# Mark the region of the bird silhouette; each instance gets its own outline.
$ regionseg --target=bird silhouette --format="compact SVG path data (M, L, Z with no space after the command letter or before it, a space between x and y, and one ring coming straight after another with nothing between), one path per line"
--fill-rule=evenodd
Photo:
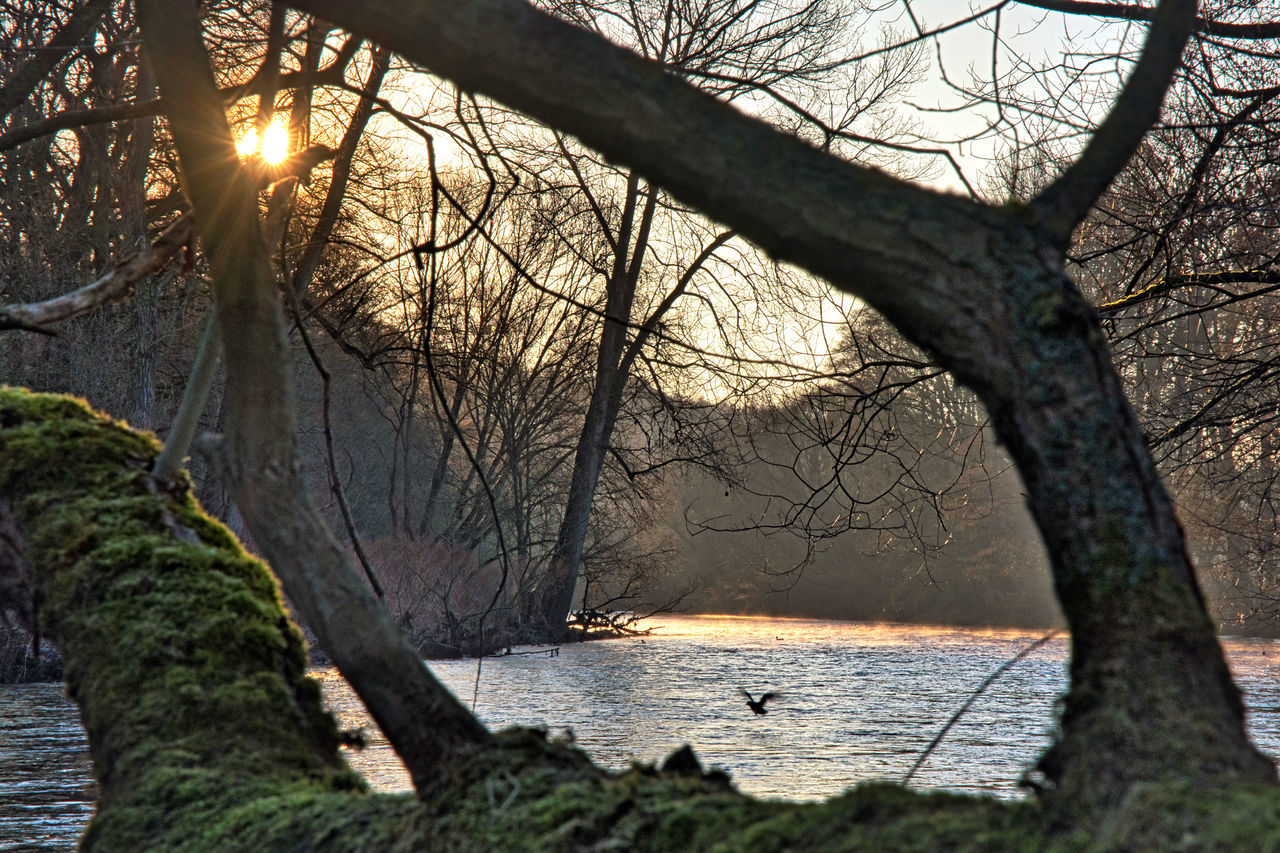
M759 700L755 700L749 692L744 689L739 688L741 694L746 698L748 705L754 714L759 715L767 714L767 710L764 706L769 700L779 698L780 694L773 692L767 692L761 695Z

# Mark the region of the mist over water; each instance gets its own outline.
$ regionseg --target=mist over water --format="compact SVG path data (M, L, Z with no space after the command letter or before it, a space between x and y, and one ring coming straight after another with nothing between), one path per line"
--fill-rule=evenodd
M1042 635L1038 632L764 618L675 616L652 619L650 637L563 646L557 656L526 654L484 660L476 692L476 661L432 662L432 669L468 706L475 692L477 713L489 726L543 725L554 738L572 730L576 743L605 765L620 770L633 761L660 762L683 743L691 743L705 766L727 770L738 787L754 795L806 800L827 797L865 780L901 780L923 750L971 694L993 671ZM0 688L0 849L71 850L93 807L88 756L75 708L55 684ZM1056 638L1017 663L983 694L917 772L912 785L1016 797L1018 777L1049 742L1055 701L1066 685L1067 641ZM1250 728L1256 742L1271 755L1280 752L1280 643L1268 640L1226 640L1225 645L1250 710ZM397 757L373 728L348 686L331 668L314 672L342 726L369 730L371 747L347 756L377 790L407 790L410 782ZM781 692L766 716L754 716L737 688Z
M648 594L652 601L665 601L679 590L693 588L682 606L695 611L870 622L900 622L974 626L998 625L1036 630L1065 624L1054 593L1052 577L1042 543L1025 505L1019 480L1010 472L994 478L968 512L955 512L945 534L945 548L925 554L907 539L897 539L872 529L848 531L833 540L816 542L761 530L728 533L709 530L688 536L685 517L719 519L721 524L744 523L763 511L743 496L706 477L691 476L682 483L678 509L668 522L679 533L678 562L659 588Z

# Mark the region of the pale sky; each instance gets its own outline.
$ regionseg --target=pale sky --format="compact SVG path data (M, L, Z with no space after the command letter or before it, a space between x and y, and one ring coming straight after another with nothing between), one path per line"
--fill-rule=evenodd
M968 85L976 78L988 84L994 75L1007 76L1017 61L1041 67L1059 62L1068 51L1114 52L1127 34L1141 36L1145 28L1132 24L1099 21L1088 17L1065 15L1013 4L1000 13L999 24L1003 44L993 51L994 14L937 37L938 50L930 46L931 71L904 107L939 139L959 139L982 132L997 118L995 109L987 105L958 112L935 112L936 108L953 109L963 104L963 98L945 82L937 64L940 57L948 78L953 84ZM912 0L912 9L925 30L940 27L995 4L993 0ZM949 146L971 184L978 185L983 174L990 168L992 157L1006 145L989 132L982 138ZM963 191L963 186L949 166L936 184L957 191ZM1113 71L1116 67L1115 61L1092 67L1095 72ZM887 12L901 13L901 4L897 4ZM911 26L904 17L899 26Z

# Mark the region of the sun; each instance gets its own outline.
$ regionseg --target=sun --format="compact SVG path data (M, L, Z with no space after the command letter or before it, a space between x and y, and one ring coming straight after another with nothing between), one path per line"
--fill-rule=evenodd
M264 161L273 165L280 163L289 156L289 131L282 123L274 122L267 127L262 136L259 152Z
M236 145L237 154L245 159L256 156L268 164L273 165L279 164L289 156L289 131L281 122L271 122L260 136L256 128L251 127Z

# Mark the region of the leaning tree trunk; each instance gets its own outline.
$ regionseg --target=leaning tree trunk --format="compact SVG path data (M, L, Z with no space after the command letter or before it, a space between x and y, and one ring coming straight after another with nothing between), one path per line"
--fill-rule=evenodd
M224 527L201 513L184 478L164 484L150 477L157 442L91 412L81 401L0 388L0 528L9 547L1 571L30 599L43 602L40 614L62 651L68 692L77 702L90 744L99 791L98 811L84 840L85 849L147 850L164 838L198 838L217 814L273 790L279 795L363 790L364 785L339 757L340 733L321 705L316 683L305 677L304 639L283 613L278 585L260 562L248 556Z
M89 851L480 850L780 851L800 849L891 850L1080 850L1083 831L1095 851L1280 849L1279 801L1273 788L1240 784L1148 786L1130 812L1105 822L1042 810L1036 804L947 794L920 795L891 785L866 785L822 804L754 800L732 790L723 774L704 774L692 753L681 749L660 769L638 765L618 776L597 770L581 753L525 729L501 733L472 749L418 796L369 794L338 751L345 739L321 705L318 686L306 676L302 638L283 610L276 582L262 563L246 554L226 529L199 511L184 480L159 481L151 476L156 443L68 398L0 388L0 591L43 602L42 615L64 656L68 690L80 708L91 748L100 799L81 848Z
M622 324L606 319L599 353L596 380L575 451L569 489L558 535L544 576L539 582L533 598L535 630L545 630L551 639L563 639L581 568L597 486L621 404L623 385L628 379L618 366L625 344L625 328Z
M308 675L304 639L283 608L278 584L262 561L248 555L226 528L200 511L185 477L159 481L150 473L159 450L156 440L90 410L81 400L0 387L0 589L4 611L16 602L39 603L42 620L62 652L68 692L77 703L87 733L99 792L96 812L82 842L83 850L140 851L513 849L534 823L512 806L512 786L536 803L563 783L590 786L606 778L580 754L547 742L544 734L517 731L469 744L464 764L454 752L420 795L372 796L338 751L342 743L360 743L360 733L341 733L322 704L319 687ZM500 790L514 823L492 820L484 792ZM451 823L446 814L465 805L480 807ZM496 834L487 839L477 822Z
M183 187L193 203L201 243L208 256L226 367L227 434L214 449L224 478L258 548L273 565L293 603L400 754L420 792L436 784L457 755L485 743L489 735L467 710L435 679L335 541L309 498L296 453L296 424L283 311L258 217L257 180L239 161L202 40L196 6L138 0L138 14L148 58L162 94L182 169Z
M161 85L215 272L218 306L237 383L230 449L238 496L264 547L277 555L292 584L372 692L419 784L421 799L366 796L336 754L340 738L303 673L301 647L269 574L193 506L183 483L150 477L155 444L65 400L0 392L0 522L3 589L28 585L63 647L69 682L89 732L102 798L85 846L116 850L309 849L1047 849L1042 815L1034 804L1007 805L872 786L817 807L757 802L736 794L684 756L665 773L639 768L615 778L532 735L493 738L388 637L385 620L361 606L353 630L334 594L348 575L307 505L289 496L299 485L289 443L269 431L282 425L291 441L278 303L273 302L251 193L243 188L208 68L167 67ZM838 161L736 113L597 39L507 0L369 0L359 5L297 0L315 11L544 117L657 180L759 243L864 297L980 394L1023 474L1073 632L1072 682L1059 741L1041 764L1051 804L1077 804L1076 825L1098 849L1280 849L1274 773L1244 737L1239 701L1202 606L1174 514L1110 365L1096 319L1062 271L1062 246L1079 206L1056 196L1030 210L996 209L923 191ZM166 61L200 55L191 5L140 3L148 47ZM1164 0L1159 17L1194 17L1194 2ZM407 675L411 690L375 683L386 675ZM1105 148L1129 152L1135 144L1105 133ZM1128 85L1150 84L1145 54ZM1180 42L1156 71L1168 81ZM1058 839L1066 849L1080 849L1077 835ZM404 663L398 673L379 669L387 659Z
M581 569L596 490L621 406L633 358L628 354L635 341L629 341L637 282L647 253L649 237L656 210L657 191L651 189L641 208L640 177L633 173L628 176L623 212L616 234L611 236L614 254L612 270L605 284L607 295L591 395L576 447L565 509L544 577L538 584L534 598L536 628L546 629L553 638L563 638Z

